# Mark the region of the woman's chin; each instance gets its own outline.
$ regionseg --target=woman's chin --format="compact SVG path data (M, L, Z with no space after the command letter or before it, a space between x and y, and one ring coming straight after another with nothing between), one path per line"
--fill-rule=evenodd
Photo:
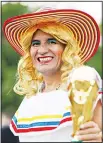
M50 68L48 67L49 68L41 67L43 68L39 68L38 71L44 75L51 75L56 72L56 69L51 67Z

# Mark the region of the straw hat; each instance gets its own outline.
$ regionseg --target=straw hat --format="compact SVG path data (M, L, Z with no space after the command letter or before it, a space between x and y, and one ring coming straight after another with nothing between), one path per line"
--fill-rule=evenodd
M35 25L38 25L38 23L46 22L51 21L51 22L55 21L64 24L69 27L69 28L74 34L74 36L79 45L81 49L80 55L81 59L81 63L83 63L89 60L96 52L99 46L100 38L100 33L98 25L94 19L88 14L84 12L79 10L69 9L47 9L39 11L29 14L28 14L17 16L10 18L5 21L3 26L3 30L7 39L11 45L19 54L23 56L25 53L20 44L20 38L21 34L22 34L30 28Z

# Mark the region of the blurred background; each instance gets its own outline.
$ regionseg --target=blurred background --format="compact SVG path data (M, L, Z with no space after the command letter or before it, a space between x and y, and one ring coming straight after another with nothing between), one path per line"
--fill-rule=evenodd
M9 125L10 120L20 104L23 98L23 96L16 95L13 91L13 87L15 83L16 72L17 68L17 64L20 57L11 47L10 45L5 38L3 32L1 36L2 36L1 42L2 42L1 48L2 48L1 52L2 64L2 75L1 79L2 85L2 98L1 96L2 102L1 101L2 105L2 126ZM87 12L94 17L98 24L100 28L100 31L102 31L102 3L100 2L12 2L8 1L10 2L2 2L1 14L2 26L6 19L11 17L36 11L38 9L43 6L46 6L50 7L51 6L61 8L71 8L82 10L86 12ZM95 68L98 72L102 78L102 46L100 41L100 45L98 50L95 56L88 62L86 64L90 66ZM101 36L102 38L102 33Z

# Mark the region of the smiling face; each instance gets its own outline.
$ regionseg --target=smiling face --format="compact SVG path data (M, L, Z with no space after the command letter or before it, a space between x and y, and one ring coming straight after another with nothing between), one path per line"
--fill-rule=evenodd
M38 71L44 75L58 72L60 69L62 61L61 59L62 55L65 45L61 43L51 36L51 35L44 32L40 30L37 30L32 39L31 45L30 52L32 59L33 63Z

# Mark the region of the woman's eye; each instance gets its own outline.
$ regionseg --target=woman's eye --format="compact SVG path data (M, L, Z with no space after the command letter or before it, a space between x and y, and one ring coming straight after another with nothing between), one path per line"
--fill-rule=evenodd
M36 40L33 40L31 45L34 46L39 46L40 45L40 41Z
M48 44L57 44L57 43L56 39L51 38L53 39L48 39Z

